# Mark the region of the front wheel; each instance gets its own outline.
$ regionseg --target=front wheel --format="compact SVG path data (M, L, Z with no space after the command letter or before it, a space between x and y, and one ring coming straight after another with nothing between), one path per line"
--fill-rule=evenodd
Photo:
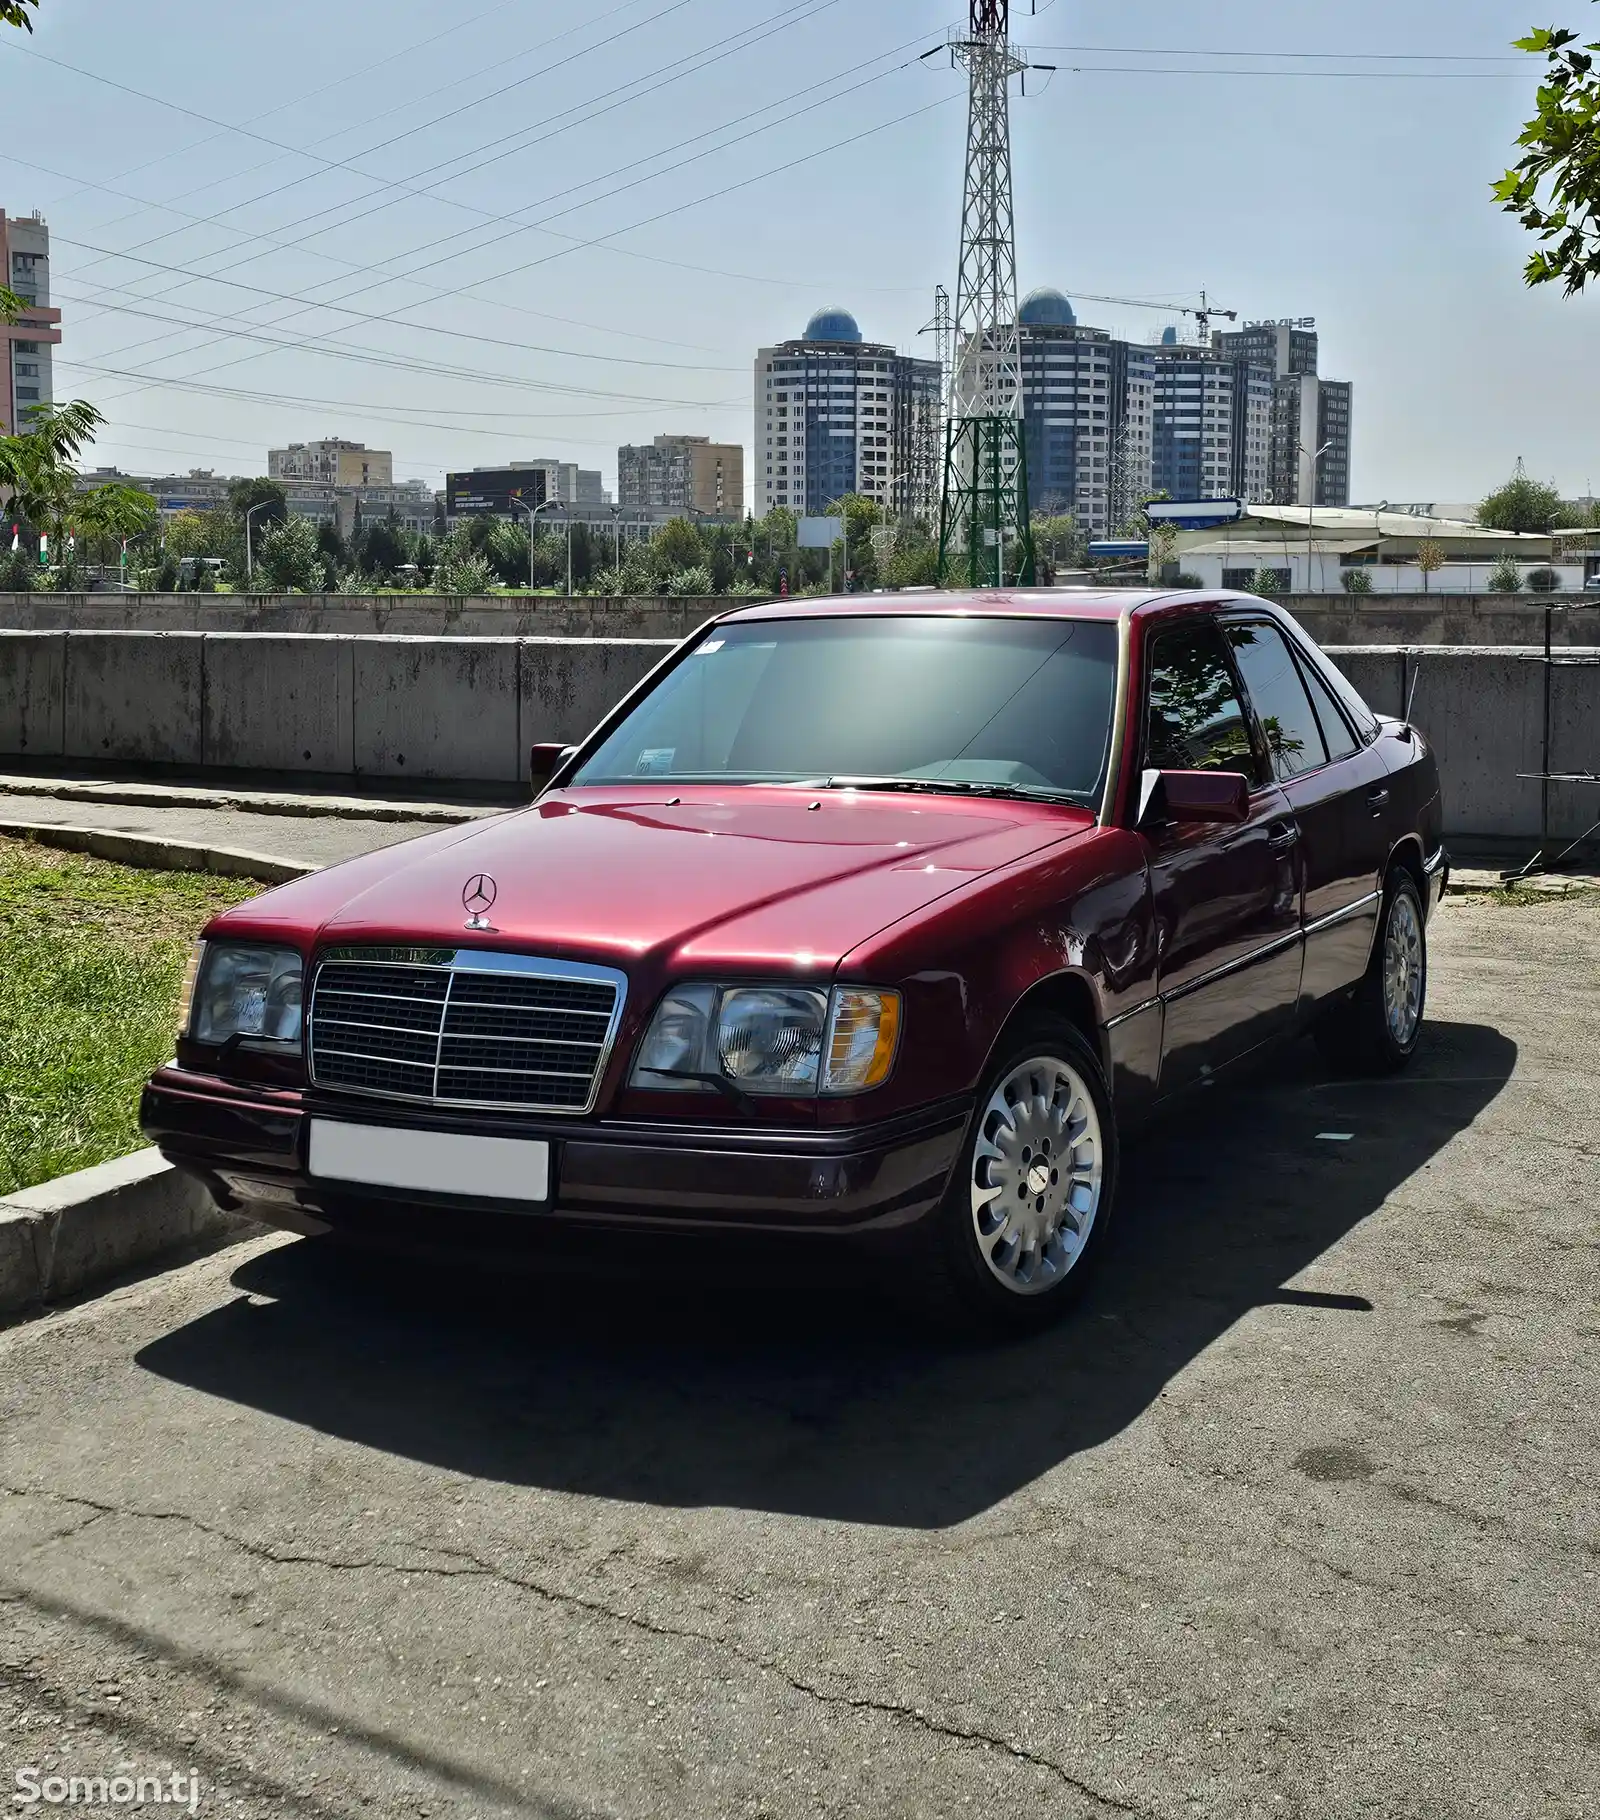
M990 1070L980 1094L965 1146L943 1203L922 1234L926 1290L937 1314L966 1328L1002 1335L1032 1332L1055 1320L1081 1294L1104 1246L1115 1192L1118 1155L1113 1110L1099 1058L1074 1026L1050 1019L1023 1028Z
M1392 873L1384 894L1377 940L1367 972L1352 994L1326 1011L1316 1030L1317 1043L1327 1059L1342 1068L1369 1074L1395 1073L1411 1060L1420 1039L1426 1000L1428 969L1426 921L1418 888L1409 871Z

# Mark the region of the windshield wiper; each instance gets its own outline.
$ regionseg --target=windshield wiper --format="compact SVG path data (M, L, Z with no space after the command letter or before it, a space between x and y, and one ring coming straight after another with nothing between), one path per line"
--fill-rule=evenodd
M833 776L812 787L827 789L852 789L914 793L933 793L1050 802L1069 802L1081 807L1081 796L1076 793L1044 787L1001 782L980 782L942 778L924 778L900 776Z

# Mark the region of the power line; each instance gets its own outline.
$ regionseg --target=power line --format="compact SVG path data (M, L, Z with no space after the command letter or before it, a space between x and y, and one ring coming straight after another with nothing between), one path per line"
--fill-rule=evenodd
M783 12L770 16L767 20L759 22L755 27L747 28L745 32L738 35L742 42L729 43L725 41L709 55L699 52L693 54L704 58L698 65L693 65L693 59L679 59L680 64L692 64L689 69L680 69L676 75L662 76L649 87L629 97L629 100L639 99L644 94L653 93L682 78L686 74L691 74L744 49L779 30L786 29L790 24L797 23L806 18L811 17L832 6L839 3L839 0L796 0ZM388 190L399 188L413 194L425 195L437 200L443 201L452 206L478 216L489 222L496 223L511 219L508 217L498 216L468 204L456 202L453 198L438 196L430 189L417 189L413 186L397 185L385 185L372 194L381 194ZM568 119L568 124L575 124L568 117L580 111L576 109L568 109L541 124L548 125L553 121ZM619 95L630 89L639 90L639 81L636 79L615 90L609 91L608 95ZM308 222L318 219L320 215L333 212L329 210L324 210L290 224L291 228L305 225ZM134 344L115 351L120 354L135 351L137 347L152 345L149 340L144 343ZM592 110L589 115L581 117L584 122L612 109L595 110L592 104L588 104ZM290 247L302 246L304 242L288 242L277 240L274 236L274 244ZM236 261L234 265L220 268L225 271L238 269L240 265L251 263L249 258L242 261ZM352 217L338 225L348 227L353 221L368 218L364 215ZM528 129L522 129L519 133L508 136L510 138L526 138ZM460 163L460 156L470 156L476 154L463 154L445 163ZM381 208L366 211L368 215L381 212ZM169 340L172 337L156 337L154 341ZM470 173L459 171L452 175L457 177ZM155 244L169 236L160 236ZM439 165L434 169L444 169L446 165ZM339 207L347 207L349 204L340 204ZM313 256L323 256L313 251ZM199 349L191 349L190 352L197 352ZM667 66L670 70L678 66ZM361 293L347 293L352 296ZM527 149L525 144L519 149ZM792 17L798 13L799 18ZM265 238L260 235L254 238ZM608 99L606 95L600 99ZM259 197L253 200L265 199ZM564 127L558 130L567 130Z
M1233 57L1249 60L1320 60L1346 62L1473 62L1518 64L1526 67L1526 52L1513 57L1507 54L1391 53L1313 51L1227 50L1172 47L1071 45L1030 45L1026 49L1097 55L1183 56L1216 58Z
M950 95L856 133L834 143L728 185L720 189L626 225L593 240L575 241L567 247L497 274L486 282L497 282L547 264L584 248L604 248L620 235L634 232L725 197L793 170L949 105L960 97ZM247 355L202 371L206 373L226 370L257 356ZM233 332L249 339L244 330ZM152 376L153 384L160 379Z
M335 262L347 267L349 274L372 274L378 277L377 283L342 293L340 297L324 299L303 295L293 296L228 278L224 273L240 268L236 265L217 272L204 272L192 267L169 265L144 258L138 254L96 247L91 243L60 237L63 243L106 255L110 258L123 258L167 273L186 277L197 283L212 282L257 292L261 296L284 302L305 305L301 314L315 308L328 308L369 321L397 321L405 310L423 308L432 299L478 294L477 285L458 285L446 288L423 286L428 296L379 316L348 309L345 300L382 288L386 284L400 282L417 282L416 274L446 262L449 255L414 268L407 272L391 271L382 266L365 266L341 260ZM811 107L797 110L792 104L797 100L821 90L830 88L852 72L846 71L826 78L777 102L773 102L728 122L721 123L650 156L655 160L728 132L738 126L781 108L787 110L782 119L771 122L755 131L765 131L776 125L784 125L811 112L840 100L896 73L896 68L866 78L850 87L826 96ZM753 132L713 147L690 158L682 159L673 165L665 166L616 187L591 201L609 200L629 189L681 170L701 158L725 151L733 145L755 136ZM478 251L523 232L539 230L549 220L559 219L559 215L552 215L531 223L514 216L488 217L508 224L507 232L472 249ZM528 207L541 206L619 175L633 166L623 166L557 192ZM920 37L896 46L868 60L866 68L924 41ZM98 259L70 273L75 279L107 259ZM496 345L530 345L525 343L509 344L488 337L469 336L465 338L488 341ZM243 319L250 313L246 310L237 312L233 317L218 318L218 322ZM579 358L619 360L627 357L616 356L578 355ZM501 304L499 299L483 298L486 302L508 309L516 309L516 306ZM683 370L733 370L708 368L696 369L685 363L675 363ZM128 352L152 343L148 342L125 347L117 352ZM573 351L564 349L538 349L544 352L567 354ZM277 245L289 245L270 236L259 236ZM595 328L604 333L611 333L593 324L572 324L576 326ZM171 339L170 335L153 338L155 342ZM636 361L635 364L662 364L657 362ZM536 315L540 312L516 312ZM655 342L655 337L641 337ZM137 294L128 292L124 286L123 294ZM108 309L115 309L115 305L106 305ZM909 65L901 64L898 68L903 69ZM407 327L422 325L402 324ZM573 206L589 206L584 203Z
M605 391L599 389L417 360L391 354L384 350L361 347L324 348L314 340L275 338L259 330L240 329L233 331L236 338L261 342L266 349L325 355L337 359L469 383L481 383L563 395L616 399L636 403L699 408L700 401ZM120 305L121 313L156 321L204 329L205 322L183 325L182 319ZM136 389L143 390L164 383L165 376L138 373L127 375L145 382ZM62 293L71 302L71 293Z
M381 324L394 323L394 314L382 315L355 310L336 300L314 300L301 295L278 292L219 274L196 273L193 269L156 262L130 252L119 252L112 256L162 272L247 292L274 301L336 311L364 323ZM657 370L724 373L743 370L735 367L688 363L664 362L654 357L637 357L595 353L481 335L458 329L451 331L451 339L569 359L647 366ZM53 237L61 244L99 253L106 250L61 234ZM104 286L105 290L116 293L120 287ZM413 303L404 308L421 308L424 303ZM419 328L425 325L407 324L399 326ZM74 271L66 275L75 279L80 274ZM140 295L123 289L123 295ZM196 326L214 326L205 322Z

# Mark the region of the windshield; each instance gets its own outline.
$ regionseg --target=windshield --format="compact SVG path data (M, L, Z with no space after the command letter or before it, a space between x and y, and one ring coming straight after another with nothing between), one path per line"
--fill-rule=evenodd
M754 622L716 628L625 720L569 781L576 786L651 781L730 784L855 782L1067 796L1085 803L1098 802L1108 764L1118 659L1117 628L1105 622L900 616Z

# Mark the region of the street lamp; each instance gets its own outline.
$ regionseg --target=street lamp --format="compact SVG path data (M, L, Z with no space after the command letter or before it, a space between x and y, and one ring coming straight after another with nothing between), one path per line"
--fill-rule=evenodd
M264 500L247 509L245 516L246 557L247 569L247 592L253 577L253 555L251 539L251 522L255 514L277 504L275 500Z
M531 597L535 589L534 568L535 521L540 513L556 507L559 502L549 500L531 506L514 495L510 502L513 508L522 510L528 515L530 548L529 563L529 591ZM569 576L570 574L570 547L569 549Z
M1334 444L1329 441L1313 452L1309 450L1302 444L1297 444L1298 453L1310 460L1310 483L1308 491L1308 561L1307 580L1309 586L1314 556L1313 542L1315 498L1318 479L1318 465L1322 457L1332 449ZM1325 581L1325 573L1320 578Z
M620 528L621 506L614 503L609 509L613 520L615 547L615 573L619 590L621 586L621 551Z

